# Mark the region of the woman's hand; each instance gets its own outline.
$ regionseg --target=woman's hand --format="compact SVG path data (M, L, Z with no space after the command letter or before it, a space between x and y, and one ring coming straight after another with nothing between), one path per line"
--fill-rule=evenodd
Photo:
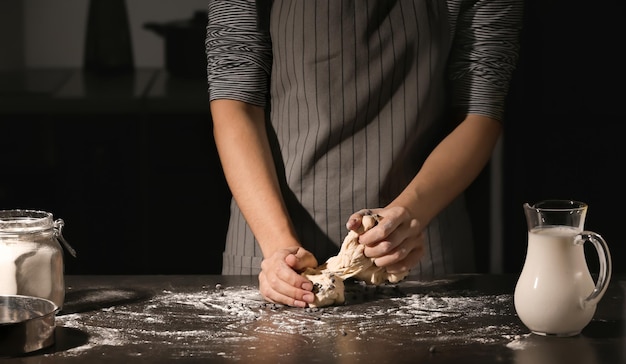
M301 247L293 247L278 250L262 262L259 277L259 281L260 293L267 301L297 307L307 307L308 304L314 302L314 294L311 292L313 288L312 283L300 274L307 268L313 268L318 266L316 258L309 252Z
M399 274L407 272L418 264L424 253L424 238L422 233L423 229L418 220L412 217L410 213L406 208L396 206L394 207L370 210L362 210L351 215L346 225L349 230L355 230L361 225L362 217L369 213L379 214L382 218L377 225L360 236L359 243L365 245L364 253L366 257L374 258L375 266L385 267L388 273Z

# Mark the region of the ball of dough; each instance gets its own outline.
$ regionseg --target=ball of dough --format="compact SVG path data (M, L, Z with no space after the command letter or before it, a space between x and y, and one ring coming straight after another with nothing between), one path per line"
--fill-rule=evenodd
M314 284L315 302L308 306L313 307L321 307L345 303L343 280L352 277L357 280L374 285L379 285L386 282L397 283L406 277L409 272L399 275L387 273L386 269L375 265L374 259L364 256L364 246L358 242L358 237L366 231L376 226L381 217L372 213L363 217L361 226L356 230L350 231L345 238L338 254L328 259L324 264L314 268L310 268L301 274Z
M333 273L327 270L326 271L322 265L322 268L310 268L301 274L313 283L313 292L315 295L315 301L309 304L310 307L323 307L345 303L345 298L344 293L345 289L343 281L340 277L338 277Z

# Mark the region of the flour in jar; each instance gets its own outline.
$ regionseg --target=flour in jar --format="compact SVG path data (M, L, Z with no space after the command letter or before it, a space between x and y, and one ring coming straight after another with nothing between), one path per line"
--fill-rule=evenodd
M13 295L20 294L47 298L53 300L57 299L52 275L55 267L54 260L59 259L58 254L53 248L33 242L29 242L21 241L17 242L7 241L0 241L0 294L7 295Z

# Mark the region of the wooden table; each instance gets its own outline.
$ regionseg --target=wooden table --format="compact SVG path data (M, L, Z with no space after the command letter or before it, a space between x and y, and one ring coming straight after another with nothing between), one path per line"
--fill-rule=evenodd
M626 363L625 308L624 295L626 280L614 277L606 294L600 303L594 319L579 336L568 338L543 337L530 334L515 314L512 296L517 277L506 275L458 275L423 281L409 279L396 286L368 287L356 283L348 284L347 305L317 309L298 309L266 303L259 297L256 277L211 275L165 276L154 275L112 276L67 276L66 304L56 317L55 345L25 356L5 359L6 363L186 363L229 362L258 363L403 363L514 363L518 364L565 363L569 364Z

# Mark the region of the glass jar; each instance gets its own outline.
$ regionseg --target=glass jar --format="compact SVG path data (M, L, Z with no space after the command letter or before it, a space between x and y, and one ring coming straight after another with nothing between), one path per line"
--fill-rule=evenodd
M24 295L45 298L52 301L61 309L65 296L63 250L59 242L59 240L73 257L75 252L62 236L62 230L64 223L62 219L53 220L53 215L47 212L32 210L1 210L0 215L0 295Z

